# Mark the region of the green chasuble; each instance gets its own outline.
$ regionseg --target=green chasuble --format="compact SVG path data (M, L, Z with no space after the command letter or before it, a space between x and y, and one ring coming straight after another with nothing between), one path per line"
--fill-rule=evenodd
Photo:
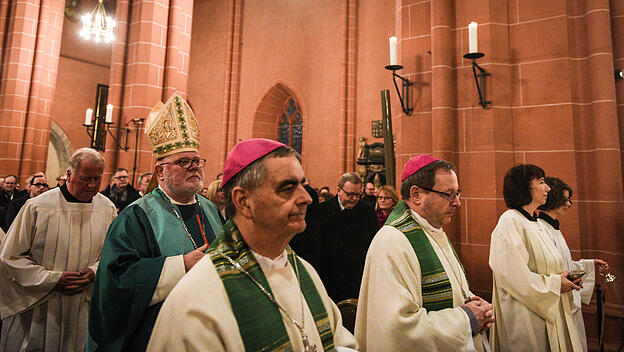
M402 201L400 201L395 208L386 221L385 225L394 227L403 233L409 241L418 259L420 265L422 277L421 281L423 306L428 311L435 311L447 308L453 308L453 301L452 288L447 274L429 240L420 225L415 221L407 204ZM461 265L452 245L449 240L450 247L453 251L458 262Z
M225 256L236 262L271 294L271 288L260 266L241 236L236 226L232 220L228 220L224 225L223 230L211 246L208 251L226 290L246 351L292 351L292 347L279 309L267 297L248 277L228 261ZM333 335L329 319L321 298L308 272L289 247L286 247L288 258L292 267L297 266L302 293L316 323L317 330L323 344L323 351L335 351Z
M207 240L211 242L220 231L222 226L216 206L201 195L197 197L202 208L198 204L180 206L172 205L161 189L157 188L152 192L136 201L122 211L109 228L102 252L94 283L89 312L89 333L86 351L145 351L154 324L162 302L149 306L160 277L166 257L186 254L194 249L193 243L189 238L183 224L173 211L174 207L183 220L198 247L204 244L200 226L201 222Z

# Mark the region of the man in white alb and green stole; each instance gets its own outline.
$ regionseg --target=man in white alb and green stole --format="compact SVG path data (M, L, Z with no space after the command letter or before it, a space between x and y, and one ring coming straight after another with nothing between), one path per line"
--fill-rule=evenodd
M356 340L342 325L340 312L328 296L322 283L313 267L296 256L287 244L292 237L305 229L305 213L312 200L302 185L305 179L299 156L293 149L275 141L260 139L252 139L238 143L229 154L224 165L223 182L228 220L203 259L175 287L163 305L153 331L147 351L178 351L182 350L215 351L342 351L358 348Z
M89 315L89 337L87 344L87 351L145 351L155 321L163 301L178 282L197 263L222 227L216 206L207 199L197 194L203 186L203 167L206 161L199 156L199 131L197 121L190 107L179 94L174 93L166 104L158 103L151 112L146 122L146 134L153 148L154 155L157 159L153 176L147 194L125 208L111 225L102 252L101 264L96 276Z
M410 159L406 164L402 176L401 192L403 201L399 202L384 225L375 236L367 254L356 317L355 334L362 351L488 351L487 341L482 334L494 320L491 304L470 292L463 268L442 226L450 222L454 213L460 205L460 193L455 168L451 163L426 155L421 155Z

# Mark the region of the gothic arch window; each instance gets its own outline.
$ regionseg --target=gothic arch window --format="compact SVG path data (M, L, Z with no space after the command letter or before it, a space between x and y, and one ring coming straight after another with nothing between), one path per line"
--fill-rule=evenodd
M279 116L278 123L278 141L292 147L294 149L300 154L302 153L303 123L301 109L291 96L286 101Z

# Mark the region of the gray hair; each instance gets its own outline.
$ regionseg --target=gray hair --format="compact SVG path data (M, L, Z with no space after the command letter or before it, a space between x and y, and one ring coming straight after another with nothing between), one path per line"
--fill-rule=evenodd
M152 178L151 177L153 174L150 172L145 172L140 175L138 179L138 183L141 183L143 179L143 178L148 177Z
M231 219L236 215L237 211L232 199L232 192L235 187L240 187L245 189L251 191L261 186L266 180L268 176L268 171L263 161L270 158L277 158L295 156L301 163L301 159L298 153L291 147L284 146L274 150L265 156L255 161L246 167L228 181L226 185L223 188L225 204L226 217Z
M350 172L343 174L339 180L338 185L338 187L342 187L348 182L355 184L353 185L358 185L362 183L362 181L359 175L353 172Z
M93 163L101 163L104 169L105 167L105 159L100 153L95 150L91 148L84 147L79 149L72 154L69 160L69 168L73 173L78 168L83 160Z

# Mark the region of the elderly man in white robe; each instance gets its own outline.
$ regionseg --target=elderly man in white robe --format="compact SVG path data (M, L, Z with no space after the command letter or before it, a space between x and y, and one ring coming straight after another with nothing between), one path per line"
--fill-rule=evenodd
M227 157L224 167L223 182L228 220L208 251L208 255L201 259L189 273L183 277L172 291L163 305L151 335L148 351L316 351L358 347L354 337L342 326L340 312L331 300L313 267L297 257L288 245L291 238L305 229L305 213L312 200L303 186L305 179L299 156L293 149L275 141L260 139L252 139L238 143Z
M406 163L402 175L401 193L403 197L373 240L367 254L356 317L355 334L362 351L487 351L487 340L481 334L490 326L494 319L491 304L470 292L463 268L442 226L451 222L453 215L460 204L460 193L455 168L452 163L427 155L422 155L412 158Z
M109 199L98 193L105 164L104 159L96 150L82 147L70 157L66 185L53 189L27 201L18 214L0 246L0 284L2 329L0 340L0 351L83 351L86 343L88 308L92 285L107 229L116 214L115 206Z

